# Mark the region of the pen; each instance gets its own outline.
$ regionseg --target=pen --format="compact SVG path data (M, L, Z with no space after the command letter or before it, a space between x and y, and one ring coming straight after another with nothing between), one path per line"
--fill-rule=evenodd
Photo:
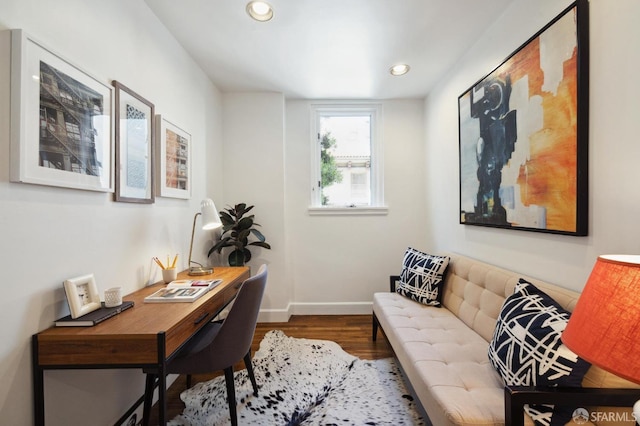
M176 267L177 257L178 259L178 254L176 254L171 265L171 267L172 269Z

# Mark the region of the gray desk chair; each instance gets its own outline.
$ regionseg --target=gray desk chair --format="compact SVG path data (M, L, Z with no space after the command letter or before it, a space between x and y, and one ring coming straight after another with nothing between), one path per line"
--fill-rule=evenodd
M258 314L267 280L267 265L262 265L255 276L245 280L236 297L233 305L227 317L221 322L210 322L194 336L167 366L166 371L170 374L187 374L187 387L191 387L191 374L204 374L224 370L231 422L233 426L237 426L236 404L233 366L243 358L253 387L254 395L258 396L258 390L251 362L251 346L256 326ZM155 379L148 374L145 395L153 395L153 391ZM150 413L151 398L146 397L145 402L144 413Z

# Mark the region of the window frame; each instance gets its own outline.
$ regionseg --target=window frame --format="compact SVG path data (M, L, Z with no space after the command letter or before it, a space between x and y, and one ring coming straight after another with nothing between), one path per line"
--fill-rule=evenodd
M311 176L310 205L308 209L310 215L383 215L387 214L388 209L384 201L384 178L382 130L382 105L378 103L366 102L321 102L311 104L311 133L310 137L311 147ZM370 134L371 163L370 168L370 206L322 206L321 201L322 189L320 185L321 171L320 121L321 117L336 116L354 116L356 115L369 116L371 125Z

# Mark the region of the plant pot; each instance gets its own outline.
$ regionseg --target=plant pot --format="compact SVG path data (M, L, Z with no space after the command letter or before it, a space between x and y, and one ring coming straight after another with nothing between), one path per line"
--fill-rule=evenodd
M244 266L246 262L250 260L251 254L249 250L245 248L246 249L237 249L230 253L228 257L228 262L230 266Z

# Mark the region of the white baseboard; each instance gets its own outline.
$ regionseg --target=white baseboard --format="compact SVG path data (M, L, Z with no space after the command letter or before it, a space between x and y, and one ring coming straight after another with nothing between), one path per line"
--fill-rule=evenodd
M293 315L352 315L371 314L372 310L372 302L337 302L333 303L291 303L291 310Z
M258 319L259 322L287 322L291 315L360 315L372 313L372 302L336 302L332 303L290 303L286 309L271 309L261 310Z
M286 309L282 309L278 310L276 309L272 309L260 310L258 317L258 322L268 323L269 322L288 322L291 315L290 306Z

